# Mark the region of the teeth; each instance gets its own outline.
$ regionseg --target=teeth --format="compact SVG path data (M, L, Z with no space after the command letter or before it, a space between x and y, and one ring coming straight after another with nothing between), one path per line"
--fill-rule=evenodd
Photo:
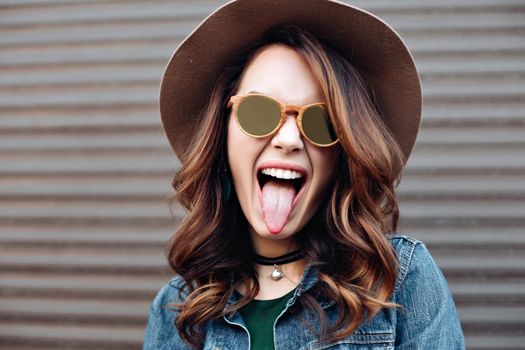
M298 172L291 170L287 170L275 168L264 168L266 169L262 169L262 173L266 175L281 179L297 179L303 177L301 176L303 175Z

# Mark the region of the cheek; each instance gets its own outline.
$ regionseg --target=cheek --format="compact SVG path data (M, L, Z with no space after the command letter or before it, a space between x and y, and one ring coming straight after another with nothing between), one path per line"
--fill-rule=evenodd
M330 147L328 148L317 148L310 153L311 155L312 166L318 180L317 185L320 191L326 191L329 184L331 180L334 175L337 156L337 153L335 147Z
M248 136L239 129L234 118L230 117L228 122L227 143L227 148L228 160L233 179L236 186L240 186L243 181L251 179L252 171L259 147L252 137Z
M242 148L235 145L240 144L242 136L235 123L235 120L230 116L228 123L227 140L227 150L228 160L230 168L234 182L239 176L239 164L238 159L243 159Z
M310 220L313 215L318 211L323 199L330 195L330 184L334 176L337 154L333 147L327 148L320 148L313 146L308 151L313 173L312 184L312 190L306 204L305 215L302 220Z
M235 150L234 144L237 142L237 137L236 132L234 129L234 125L232 125L232 121L233 123L234 121L231 115L230 115L228 119L227 128L227 153L229 161L235 155L233 154Z

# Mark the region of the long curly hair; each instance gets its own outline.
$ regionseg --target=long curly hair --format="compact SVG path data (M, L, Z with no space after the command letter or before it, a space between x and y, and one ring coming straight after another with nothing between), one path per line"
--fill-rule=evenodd
M172 182L176 195L170 200L178 200L188 213L168 243L167 257L171 268L185 280L188 295L183 303L174 305L178 312L175 324L182 338L194 347L199 349L204 340L204 326L206 322L235 312L254 299L259 289L257 276L252 261L253 248L248 233L248 225L234 192L229 202L223 200L224 169L227 165L226 138L228 115L227 101L238 89L244 68L257 53L268 44L277 43L289 46L304 56L318 82L339 140L335 176L328 190L329 194L305 228L296 234L297 242L306 258L318 267L320 280L313 289L301 295L296 306L306 308L321 316L320 336L332 340L338 340L352 333L365 318L371 318L383 308L396 307L389 300L394 288L398 265L396 254L386 238L386 233L395 231L399 213L394 189L404 162L402 151L382 119L370 90L356 68L336 51L321 42L313 35L297 27L288 25L275 28L253 47L247 49L246 54L234 58L232 64L222 72L200 117L200 124L190 145L181 160L182 166ZM320 295L333 301L338 309L338 320L329 324L319 301ZM226 305L238 281L249 289L235 305Z

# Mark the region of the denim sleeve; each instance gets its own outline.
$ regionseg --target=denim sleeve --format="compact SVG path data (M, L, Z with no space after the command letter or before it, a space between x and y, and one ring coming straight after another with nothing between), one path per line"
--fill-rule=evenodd
M191 350L191 347L181 339L174 323L175 319L176 313L170 305L171 304L180 302L179 288L177 286L177 279L174 279L162 287L151 304L149 316L144 338L143 346L143 350L155 350L172 349Z
M402 306L397 312L396 337L395 348L400 350L413 349L443 349L452 350L465 348L464 339L454 303L446 281L441 271L431 256L424 244L418 241L411 241L410 244L404 246L400 253L400 278L394 294L394 301Z

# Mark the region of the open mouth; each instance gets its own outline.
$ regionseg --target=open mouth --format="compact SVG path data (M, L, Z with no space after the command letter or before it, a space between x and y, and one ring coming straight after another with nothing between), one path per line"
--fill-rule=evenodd
M306 182L306 171L301 171L298 169L286 169L268 166L259 168L257 175L260 188L260 203L263 215L263 218L270 233L277 234L281 232L288 221L289 217L299 198Z
M306 176L299 172L294 170L283 169L277 168L263 168L259 170L257 177L261 190L268 181L275 181L280 182L283 184L291 184L295 190L296 193L299 193L305 182Z

